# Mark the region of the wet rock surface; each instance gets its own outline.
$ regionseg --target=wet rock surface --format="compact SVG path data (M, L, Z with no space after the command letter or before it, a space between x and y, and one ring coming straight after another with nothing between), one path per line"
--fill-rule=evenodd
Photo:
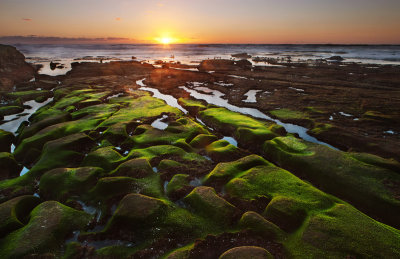
M294 63L291 67L262 68L249 66L247 62L208 61L203 63L204 72L212 68L215 73L188 71L172 68L155 68L147 63L123 62L75 64L67 75L44 79L38 76L37 82L2 97L8 106L15 105L25 110L24 104L41 96L48 100L23 122L18 130L11 132L0 130L0 158L2 167L0 171L0 258L44 257L57 258L354 258L377 257L400 258L399 204L400 168L397 155L399 141L397 134L377 133L391 130L398 133L396 97L383 104L369 97L385 98L388 94L396 95L397 67L378 67L376 73L354 80L344 75L350 71L368 71L362 65L306 67ZM309 128L313 135L320 137L341 150L303 140L274 121L257 118L192 98L180 85L211 95L217 89L232 105L252 107L282 121L300 124ZM144 85L157 88L162 94L170 94L179 100L174 108L140 88ZM252 89L263 90L256 93L257 103L243 103L243 95ZM40 80L60 81L41 91L34 88ZM360 102L353 97L361 91L363 96ZM162 121L163 127L155 126L154 121ZM360 129L371 135L358 135Z

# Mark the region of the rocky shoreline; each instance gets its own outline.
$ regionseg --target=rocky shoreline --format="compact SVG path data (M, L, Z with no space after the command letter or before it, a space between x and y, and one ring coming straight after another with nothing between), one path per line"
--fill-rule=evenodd
M290 62L271 67L252 66L247 60L204 60L198 68L177 64L162 64L162 69L139 61L100 63L76 63L66 75L53 77L39 74L31 66L32 76L9 74L14 83L0 86L0 216L0 258L153 258L396 258L400 257L400 155L400 110L399 67L336 63L313 65ZM17 61L14 70L30 65Z

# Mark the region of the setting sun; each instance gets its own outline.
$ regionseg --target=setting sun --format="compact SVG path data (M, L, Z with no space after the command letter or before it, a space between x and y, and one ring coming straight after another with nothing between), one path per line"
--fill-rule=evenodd
M164 37L166 38L162 38L161 41L162 44L170 44L172 40L171 39L171 38Z

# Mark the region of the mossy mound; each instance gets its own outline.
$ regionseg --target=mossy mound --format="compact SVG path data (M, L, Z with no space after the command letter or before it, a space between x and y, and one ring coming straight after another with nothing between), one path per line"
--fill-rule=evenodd
M213 142L219 139L214 135L206 134L200 134L193 138L189 144L193 147L196 148L203 148L209 145Z
M11 132L8 132L0 129L0 152L10 152L11 150L11 146L14 141L15 137Z
M74 196L81 196L85 194L89 189L95 185L98 177L103 173L102 169L95 167L81 167L79 168L59 168L51 170L42 175L40 179L39 189L41 197L51 200L65 201L70 198Z
M224 140L219 140L212 143L205 148L206 151L208 156L210 156L213 160L218 161L231 161L239 158L243 155L241 151L235 146L229 143L228 141Z
M247 148L251 147L256 148L266 140L268 140L285 134L285 130L280 126L273 123L263 122L241 114L230 111L224 108L210 108L200 112L198 116L209 125L226 135L234 135L240 144L241 145Z
M169 144L180 145L178 141L181 141L187 145L193 138L200 134L207 134L208 132L203 126L199 124L188 118L182 118L170 123L168 127L164 130L156 129L149 125L142 125L137 127L133 133L131 139L134 144L135 148L146 147L156 145L171 145Z
M393 161L382 162L385 159L369 158L370 163L362 162L363 158L359 155L359 160L355 159L353 154L334 150L324 146L307 142L291 137L279 137L265 143L264 148L264 156L271 161L300 176L304 176L312 182L328 192L350 201L356 206L370 214L380 218L386 222L395 226L400 226L400 222L396 216L400 211L400 202L395 191L390 186L393 184L400 183L400 175L397 173L388 169L388 165L393 165ZM364 162L369 160L364 157ZM378 165L385 165L382 167Z
M15 160L14 156L10 153L6 152L0 152L0 166L1 164L0 171L0 180L2 180L12 178L19 176L19 174L22 168Z
M15 230L24 226L27 222L30 211L40 203L40 199L37 197L29 195L17 197L1 204L0 205L0 217L2 220L0 224L0 238L2 238L11 232Z
M180 110L176 108L166 105L164 101L146 95L135 99L134 98L126 99L127 103L128 103L127 107L121 108L119 111L115 113L109 118L102 123L101 123L100 127L107 127L119 122L128 122L146 117L157 117L164 113L168 113L181 114Z
M236 208L231 204L216 194L215 190L210 187L201 186L196 188L189 194L184 198L185 203L186 203L197 213L206 217L212 218L213 220L218 222L224 225L229 225L236 216Z
M244 229L248 229L268 239L277 240L282 240L286 235L278 226L264 218L264 217L257 213L255 212L249 211L245 213L244 213L241 218L239 222L240 227Z
M272 197L272 201L266 206L263 216L250 212L244 214L239 225L259 235L279 240L293 257L315 256L328 258L341 257L348 255L354 255L367 254L369 249L375 249L377 254L387 251L387 244L391 244L395 240L400 240L399 231L374 220L334 197L322 192L286 171L272 165L262 165L253 167L231 179L225 186L226 192L231 196L249 199L262 195ZM368 242L368 247L361 246L362 240L349 235L358 235L356 230L346 231L348 221L355 228L364 228L363 238L373 237L376 232L385 233L393 240L388 242L383 238L374 244ZM310 228L314 217L326 219L328 223L321 223L318 227L328 226L332 229L319 230L318 234L307 234L307 241L304 240L304 230ZM332 242L332 250L326 249L320 241L321 235ZM335 207L341 207L346 211L351 211L351 213L327 213ZM341 247L340 243L355 239L357 241L343 249L333 249ZM399 250L397 244L389 250L393 257ZM284 234L281 228L289 234ZM356 249L355 243L360 244ZM331 235L336 238L331 240ZM266 230L263 234L262 228Z
M158 199L143 195L139 194L128 194L121 200L114 214L107 227L108 229L113 228L119 227L137 229L150 227L156 224L162 220L166 213L167 205L164 201Z
M100 167L107 171L110 171L116 168L118 165L124 161L124 157L119 154L111 145L110 147L108 147L100 148L88 154L84 159L82 163L82 166L95 166Z
M146 159L142 159L138 158L140 159L132 159L125 162L118 166L118 168L114 170L114 171L110 173L110 176L124 176L136 178L143 178L148 176L152 174L154 174L153 170L148 160Z
M88 223L91 217L87 214L73 209L54 201L49 201L42 203L32 210L29 222L23 227L11 233L0 241L0 254L2 258L11 258L22 257L31 253L50 252L57 253L61 246L65 237L70 234L75 230L83 229Z
M180 98L179 97L178 102L179 104L189 111L189 113L193 115L197 115L200 111L206 109L206 105L204 104L200 101L190 99Z
M189 183L189 175L185 174L175 174L170 181L167 186L166 190L166 194L173 200L177 200L181 198L191 191L194 187L190 186Z
M219 258L220 259L240 259L244 258L261 259L270 259L275 258L265 249L260 247L250 246L244 246L240 247L236 247L229 250L223 253Z
M251 155L240 159L233 162L225 163L220 163L208 174L204 177L203 182L208 185L217 184L224 184L233 178L239 176L244 173L248 170L254 167L262 165L270 165L270 163L261 157L256 155Z
M397 230L377 222L353 208L353 207L341 204L336 205L323 213L311 217L307 226L302 234L302 240L306 243L325 251L328 251L334 256L340 257L344 255L351 256L358 258L398 258L400 255L399 244L400 232ZM347 219L346 221L339 219Z

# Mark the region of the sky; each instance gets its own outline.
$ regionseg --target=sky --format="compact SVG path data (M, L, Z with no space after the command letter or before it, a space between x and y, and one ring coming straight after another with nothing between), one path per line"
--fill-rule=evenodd
M18 41L29 40L58 40L75 42L88 41L99 41L125 43L153 43L168 40L172 43L278 43L301 44L310 43L375 44L400 44L400 0L139 0L0 0L0 41L6 39Z

